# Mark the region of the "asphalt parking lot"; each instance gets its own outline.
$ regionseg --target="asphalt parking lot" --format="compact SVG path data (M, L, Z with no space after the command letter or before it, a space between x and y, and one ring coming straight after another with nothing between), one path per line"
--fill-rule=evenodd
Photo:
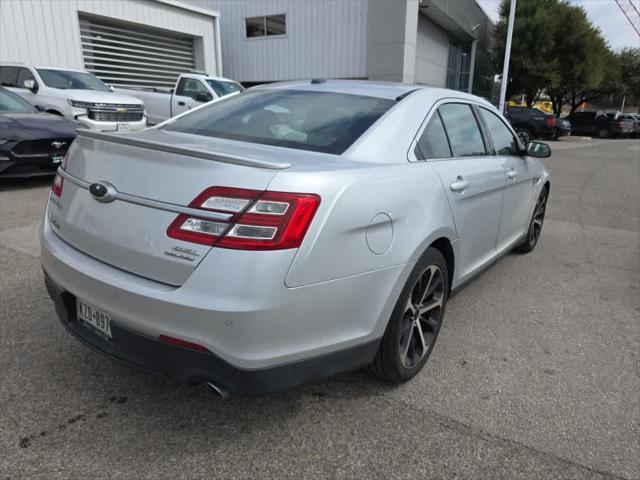
M552 176L551 196L542 238L533 254L507 256L451 300L438 344L426 368L411 382L399 387L387 386L359 371L288 392L255 399L232 398L223 402L200 386L177 386L121 366L83 347L59 326L43 284L37 241L38 226L48 193L47 180L0 183L0 478L130 478L134 479L215 478L443 478L535 479L640 478L640 141L624 140L591 141L571 138L552 143L553 157L547 160Z

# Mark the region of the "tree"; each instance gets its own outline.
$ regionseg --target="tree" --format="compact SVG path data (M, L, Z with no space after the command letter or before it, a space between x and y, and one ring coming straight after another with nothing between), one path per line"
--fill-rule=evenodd
M554 38L553 32L549 27L553 20L550 11L553 6L557 4L557 0L517 0L516 13L512 42L509 74L509 78L502 81L508 81L507 96L524 93L529 107L535 102L539 94L551 81L553 74L549 61L549 52L553 46ZM509 12L510 8L510 0L503 0L500 7L500 19L494 31L496 67L500 70L504 56Z
M621 50L617 56L620 64L620 73L622 88L622 94L627 96L630 102L640 103L640 48L626 48Z
M599 31L589 20L583 8L571 4L564 0L518 0L515 20L511 55L508 90L509 95L525 93L527 105L531 106L543 91L550 96L555 113L559 114L563 106L568 103L573 111L583 103L605 95L619 92L621 83L621 60L612 52ZM495 43L498 60L503 61L510 0L502 0L499 22L495 30Z

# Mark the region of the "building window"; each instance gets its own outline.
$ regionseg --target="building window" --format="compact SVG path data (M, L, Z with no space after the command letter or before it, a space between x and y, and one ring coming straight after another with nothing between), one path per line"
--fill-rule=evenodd
M255 17L250 17L245 19L246 25L246 38L286 35L286 14L280 14L278 15L274 15Z
M460 45L452 43L449 50L449 56L447 72L447 79L446 86L451 89L463 91L468 91L470 69L471 51L471 44Z

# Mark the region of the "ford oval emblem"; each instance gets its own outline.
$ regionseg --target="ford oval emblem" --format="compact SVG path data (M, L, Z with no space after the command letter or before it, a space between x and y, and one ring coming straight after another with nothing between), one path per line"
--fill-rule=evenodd
M114 186L107 182L95 182L89 186L89 191L92 196L97 200L105 203L110 202L116 199L117 195L117 191Z

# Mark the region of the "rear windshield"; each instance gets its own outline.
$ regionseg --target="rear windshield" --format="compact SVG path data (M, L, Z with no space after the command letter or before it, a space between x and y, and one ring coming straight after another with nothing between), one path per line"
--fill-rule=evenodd
M17 95L9 91L4 89L0 89L0 113L12 112L19 113L34 113L35 111L34 107L28 102Z
M393 100L374 97L326 92L286 90L258 90L244 92L214 103L185 116L166 126L166 130L216 137L340 155L394 104Z

